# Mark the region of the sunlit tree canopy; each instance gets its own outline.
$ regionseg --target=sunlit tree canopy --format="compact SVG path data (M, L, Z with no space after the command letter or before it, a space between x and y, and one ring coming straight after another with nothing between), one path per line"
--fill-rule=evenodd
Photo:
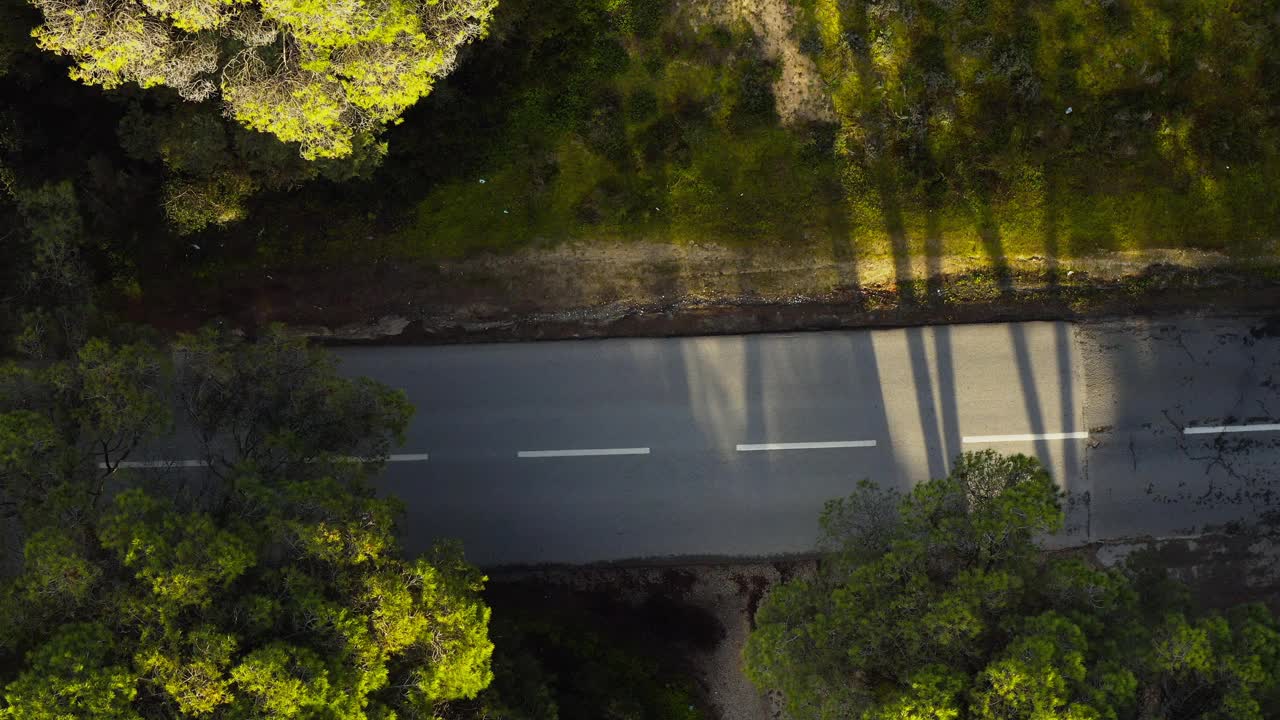
M1126 572L1098 567L1070 554L1045 553L1036 539L1063 526L1060 492L1036 460L1023 456L1003 457L989 451L962 455L949 477L922 483L904 496L863 483L852 496L828 503L823 519L825 553L819 572L775 586L760 607L745 653L746 672L760 688L780 691L794 720L1105 720L1197 719L1270 720L1280 700L1280 625L1263 605L1241 605L1224 614L1197 612L1182 589L1154 568Z
M310 718L377 720L442 717L451 702L474 698L492 679L488 608L479 595L486 578L464 561L459 545L442 544L417 558L401 554L395 532L397 501L376 496L367 482L402 436L412 410L401 393L368 380L342 378L329 357L273 329L253 344L213 330L180 339L176 361L165 346L94 337L69 350L45 352L45 360L0 365L0 562L0 720L137 720L145 718ZM193 431L209 471L203 476L130 468L125 463L149 441L166 436L178 418Z
M72 78L109 89L133 82L144 88L168 85L189 101L201 101L220 94L226 114L249 128L274 134L283 141L299 143L306 159L350 156L359 139L396 120L408 108L430 92L435 81L453 70L459 47L483 35L498 0L31 0L44 14L44 23L33 32L42 49L73 58Z

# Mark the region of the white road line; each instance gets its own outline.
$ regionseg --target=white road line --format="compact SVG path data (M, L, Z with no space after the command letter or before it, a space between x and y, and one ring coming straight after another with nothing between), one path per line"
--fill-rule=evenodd
M874 440L815 442L746 444L738 444L735 449L740 452L785 450L820 449L845 448L856 448L875 447L878 442Z
M1188 427L1184 428L1184 434L1188 435L1207 434L1233 433L1244 432L1259 432L1280 431L1280 424L1254 424L1250 425L1235 425Z
M206 467L206 463L201 460L184 460L180 461L166 460L160 461L127 461L116 464L116 469L143 469L170 468L174 467L185 468L199 468ZM106 469L109 467L106 463L98 463L98 469Z
M962 443L968 444L977 443L1022 442L1042 440L1065 440L1088 439L1089 434L1086 430L1078 432L1000 435L968 436L962 438Z
M650 448L645 448L579 449L535 451L518 451L517 456L521 458L581 457L588 456L642 455L650 455Z
M205 460L161 460L159 461L129 461L121 462L116 465L117 469L156 469L179 468L203 468L208 466ZM400 454L388 456L388 462L424 462L429 460L429 454L425 453L418 454ZM368 458L350 457L337 458L338 460L348 462L368 462ZM108 465L104 463L98 463L98 469L107 469Z

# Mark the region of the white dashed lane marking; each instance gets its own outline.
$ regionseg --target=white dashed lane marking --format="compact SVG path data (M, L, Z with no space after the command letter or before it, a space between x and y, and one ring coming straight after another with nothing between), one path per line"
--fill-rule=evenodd
M1085 431L1077 432L1026 434L968 436L962 437L962 443L969 444L977 444L1011 442L1022 442L1046 440L1071 440L1088 439L1089 433Z
M875 447L878 442L874 440L857 440L853 441L811 442L747 444L740 444L736 446L737 451L741 452L787 450L801 450L847 448L858 448Z
M607 456L628 455L650 455L650 448L644 447L642 448L623 448L589 449L550 450L528 451L518 451L517 457L525 459L563 457Z
M1188 435L1209 434L1234 433L1249 432L1263 432L1280 431L1280 424L1252 424L1250 425L1234 425L1212 426L1188 427L1184 428L1184 434Z

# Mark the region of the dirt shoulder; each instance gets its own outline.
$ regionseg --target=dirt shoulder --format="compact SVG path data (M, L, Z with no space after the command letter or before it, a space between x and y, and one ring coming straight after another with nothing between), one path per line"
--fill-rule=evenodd
M918 258L900 263L891 258L838 260L820 253L797 254L793 248L761 249L633 243L571 244L429 264L383 262L295 274L270 270L195 293L153 298L121 308L129 318L172 329L189 329L216 317L252 333L269 322L283 322L305 335L333 343L429 344L623 336L700 335L1042 319L1069 319L1192 311L1265 313L1280 305L1280 262L1241 263L1214 253L1157 250L1096 256L1067 262L1037 256L1009 258L994 266L984 260Z

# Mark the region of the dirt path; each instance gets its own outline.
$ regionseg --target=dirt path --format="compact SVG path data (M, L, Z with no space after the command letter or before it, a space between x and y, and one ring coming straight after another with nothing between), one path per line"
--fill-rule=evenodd
M393 262L295 274L277 268L209 289L202 296L184 288L118 309L131 320L184 331L218 318L251 333L268 322L284 322L303 335L334 342L434 343L595 337L718 334L1038 319L1076 319L1116 315L1194 311L1270 312L1280 305L1280 263L1256 261L1244 266L1218 253L1165 250L1110 253L1066 261L1036 256L1003 258L999 269L978 257L917 258L900 263L889 257L838 258L830 246L736 248L713 244L682 245L598 240L424 264Z
M787 0L691 0L685 5L695 19L708 20L723 24L731 24L736 21L746 21L761 39L763 50L767 58L777 63L781 73L773 85L777 113L784 126L811 121L835 122L836 117L822 79L812 59L801 50L794 34L794 10Z

